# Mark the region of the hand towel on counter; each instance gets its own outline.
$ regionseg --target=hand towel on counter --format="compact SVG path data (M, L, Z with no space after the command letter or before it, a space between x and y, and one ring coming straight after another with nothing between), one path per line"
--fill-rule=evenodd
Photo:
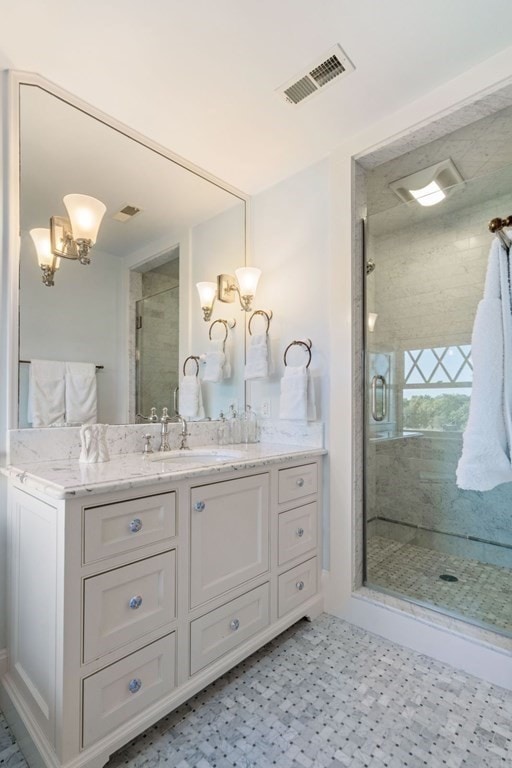
M66 425L90 424L97 422L97 394L96 367L94 363L66 362L65 387Z
M268 378L271 372L270 351L270 344L267 332L260 334L251 334L249 342L249 346L247 354L247 360L245 368L245 380Z
M231 376L231 366L225 351L225 342L222 340L210 340L208 350L205 356L205 365L203 375L203 381L212 382L219 382Z
M303 366L286 366L283 378L281 379L280 390L280 419L293 420L305 420L314 421L316 418L316 410L314 394L314 386L307 367Z
M59 361L39 360L31 360L29 382L28 409L28 421L34 427L64 426L65 422L65 363Z
M473 382L468 423L464 432L462 454L457 467L457 486L464 490L487 491L502 483L512 482L512 468L510 458L512 439L512 383L510 366L512 362L512 319L507 254L497 238L491 246L483 298L478 306L473 329L472 344Z
M190 420L204 419L205 415L202 396L201 383L198 377L195 375L184 375L180 383L179 390L179 413L184 417Z

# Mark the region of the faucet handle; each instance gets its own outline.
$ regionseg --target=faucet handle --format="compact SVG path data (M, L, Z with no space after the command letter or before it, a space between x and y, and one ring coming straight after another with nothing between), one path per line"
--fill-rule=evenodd
M163 407L162 412L161 422L166 422L170 420L170 418L168 414L168 409L167 407Z
M144 446L143 453L144 455L148 454L153 453L153 449L151 445L152 436L151 434L147 434L143 436L145 441L146 441Z
M150 412L149 421L154 422L156 422L158 419L156 407L151 407Z

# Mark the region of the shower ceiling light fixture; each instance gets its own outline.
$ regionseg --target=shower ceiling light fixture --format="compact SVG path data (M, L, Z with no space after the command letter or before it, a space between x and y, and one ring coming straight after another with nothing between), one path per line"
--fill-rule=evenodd
M452 160L448 159L392 182L388 187L404 202L417 201L421 206L429 207L437 204L446 198L452 192L455 185L462 183L463 179Z

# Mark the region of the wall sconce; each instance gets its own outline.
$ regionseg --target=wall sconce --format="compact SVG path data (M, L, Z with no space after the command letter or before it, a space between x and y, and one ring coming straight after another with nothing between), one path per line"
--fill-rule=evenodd
M235 270L235 276L227 274L221 274L217 276L217 283L211 282L201 282L196 284L199 294L204 321L208 322L211 318L212 311L216 299L225 303L231 303L235 301L235 293L239 299L242 310L248 312L252 311L252 307L259 279L261 275L261 270L255 267L243 267Z
M213 282L200 282L196 284L200 299L201 307L203 314L203 318L207 323L211 318L212 312L217 293L217 284Z
M368 331L371 333L375 332L374 331L376 322L378 317L378 313L369 313L368 316Z
M30 230L30 235L34 243L36 250L39 265L43 273L42 278L43 284L49 287L54 286L54 275L60 266L60 258L56 256L52 253L51 246L50 229L46 228L37 228Z
M93 197L79 194L70 194L63 197L63 201L66 207L69 218L57 216L52 217L50 221L51 243L51 251L56 256L79 261L82 264L86 265L90 263L89 251L96 241L100 225L107 207L100 201Z

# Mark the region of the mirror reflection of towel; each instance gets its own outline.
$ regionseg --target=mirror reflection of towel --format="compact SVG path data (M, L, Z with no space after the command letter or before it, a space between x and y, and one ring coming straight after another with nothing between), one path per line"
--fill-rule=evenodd
M203 375L203 381L212 382L218 382L231 377L231 368L229 360L225 351L225 342L222 340L210 340L208 350L205 356L205 365Z
M66 367L65 382L65 395L66 425L90 424L97 422L97 398L96 365L91 363L67 362Z
M184 417L190 420L204 419L205 415L202 396L201 383L198 377L195 375L184 375L180 383L179 392L179 413Z
M270 360L270 347L268 333L252 334L249 339L249 345L247 355L247 360L245 368L245 380L268 378L271 371Z
M64 426L65 420L65 363L60 361L38 360L33 358L30 367L28 405L28 421L34 428L54 426Z

